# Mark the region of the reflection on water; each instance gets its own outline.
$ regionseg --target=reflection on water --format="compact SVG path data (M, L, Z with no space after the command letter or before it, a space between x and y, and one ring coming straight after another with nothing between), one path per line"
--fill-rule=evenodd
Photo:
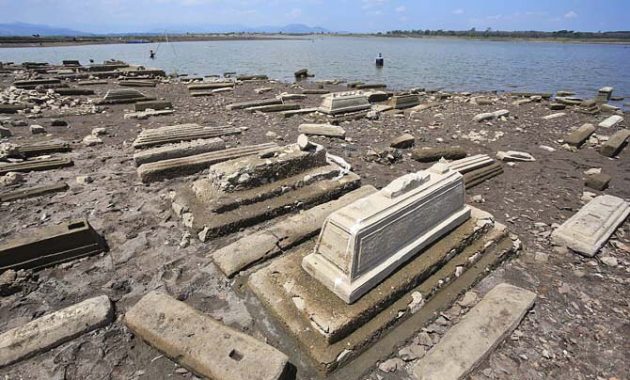
M392 88L424 87L428 88L464 91L493 90L536 91L551 92L560 89L572 90L582 95L589 96L600 87L607 85L615 87L615 95L630 96L630 46L624 45L547 43L543 42L506 42L435 39L313 37L299 40L177 42L171 43L100 45L38 48L0 48L0 61L37 61L60 62L64 59L78 59L86 65L91 58L98 62L113 58L164 69L170 73L184 73L200 75L219 74L228 71L251 74L262 73L276 79L291 81L295 70L305 68L316 75L316 79L343 79L385 83ZM377 68L373 62L379 51L385 58L385 68ZM150 49L156 51L155 59L148 58Z

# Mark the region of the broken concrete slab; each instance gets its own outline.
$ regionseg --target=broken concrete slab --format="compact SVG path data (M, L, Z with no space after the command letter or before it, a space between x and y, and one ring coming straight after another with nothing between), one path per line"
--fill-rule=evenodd
M397 95L390 97L388 105L395 109L405 109L409 108L414 107L420 104L419 96L414 94L408 94L404 95Z
M589 257L593 257L606 242L620 224L623 223L630 213L630 204L622 199L609 195L602 195L593 199L552 233L551 238L553 245L564 246L572 250Z
M547 120L554 120L552 119L560 118L566 116L566 113L562 112L558 112L560 113L556 113L552 114L542 117L542 119Z
M313 242L306 243L276 259L267 266L250 275L248 285L268 309L298 342L301 348L323 372L329 372L348 362L366 350L384 350L380 345L391 329L408 336L425 326L441 311L445 310L462 293L515 250L504 226L493 223L488 213L473 211L473 217L406 264L354 304L349 305L335 296L319 282L304 272L301 266L302 259L313 250ZM396 344L400 340L390 341L386 344ZM392 348L388 346L384 352L391 352Z
M587 123L581 126L577 129L570 133L564 140L567 144L578 147L582 145L590 136L596 129L594 125Z
M61 182L56 184L48 185L37 186L25 188L21 188L17 190L6 192L0 193L0 202L7 202L15 200L22 199L31 198L48 194L65 191L69 188L66 182Z
M288 357L273 347L237 330L231 328L205 315L184 303L162 293L150 292L145 296L125 314L125 323L130 330L146 342L179 364L201 377L220 380L281 380L288 374Z
M503 168L498 162L494 162L489 165L477 168L468 172L464 173L464 183L467 190L482 183L489 179L499 175L503 173Z
M234 82L230 81L226 81L222 82L211 82L192 84L187 86L188 90L190 91L207 90L223 88L227 88L234 87Z
M161 110L168 109L172 109L173 107L170 101L144 101L140 102L136 102L134 105L134 111L138 112L148 110L146 109Z
M612 178L609 175L601 173L597 173L595 174L591 174L586 176L585 181L585 186L596 190L601 191L605 190L608 186L608 185Z
M73 161L69 158L50 158L48 159L39 159L7 164L0 163L0 175L3 175L9 172L19 172L42 171L55 169L74 165Z
M510 114L509 110L501 109L503 110L498 110L493 112L487 113L483 113L476 115L473 119L473 121L480 122L497 118L506 117Z
M467 154L463 148L459 147L420 147L422 148L417 148L412 151L412 158L417 161L424 162L431 162L440 160L442 158L449 160L455 160L465 158Z
M401 265L430 244L462 223L470 217L470 209L464 203L464 187L462 175L449 169L446 164L439 163L426 170L400 177L378 192L359 200L332 213L324 223L314 253L304 258L302 265L305 270L349 305L354 302L382 281Z
M319 231L326 217L336 210L377 191L373 186L365 186L348 193L338 199L319 205L283 220L261 231L243 238L214 252L212 256L213 260L227 277L231 277L254 264L267 260L304 241L316 235Z
M280 114L281 114L285 117L289 117L297 115L301 115L310 114L316 112L317 112L317 108L313 107L309 108L304 108L293 110L281 111Z
M345 138L346 132L342 127L330 124L300 124L298 128L298 132L302 134L309 135L313 135L330 137L339 138Z
M62 85L60 79L52 78L48 78L44 79L22 80L14 81L12 85L17 88L24 89L34 89L38 86L42 86L46 88L54 87Z
M599 124L598 126L604 128L611 128L622 122L624 120L622 116L618 115L612 115L600 123Z
M414 366L413 373L417 380L457 380L465 378L470 373L516 328L536 300L536 294L530 291L503 283L496 286L455 325L449 329L436 346L432 349Z
M226 149L177 158L169 159L143 164L138 167L137 171L141 179L145 183L163 179L170 178L192 174L207 169L212 165L220 162L258 153L276 146L274 143L263 144Z
M170 115L174 113L176 111L170 109L158 110L147 109L144 111L128 113L124 114L124 119L146 119L153 116L157 116Z
M129 79L125 80L119 80L118 83L119 86L128 87L156 87L157 83L156 81L152 80L132 80Z
M249 107L244 110L251 112L261 112L265 113L282 112L294 110L298 110L302 107L298 104L290 104L287 103L283 104L278 104L264 105Z
M599 153L607 157L612 157L619 153L625 146L627 141L630 137L630 130L624 129L617 132L610 137L600 148Z
M51 349L88 332L107 325L112 322L114 315L113 307L108 297L104 295L90 299L40 317L24 325L5 332L0 335L0 368L31 357L37 354Z
M536 161L534 157L530 154L526 152L514 151L498 151L496 156L498 160L509 162L517 161L526 162L531 162Z
M171 143L201 139L206 139L229 135L240 134L243 130L233 127L209 127L196 124L181 124L179 125L168 126L151 129L143 129L136 139L133 143L133 148L143 148Z
M0 270L11 269L35 269L49 266L86 256L100 253L108 250L104 239L93 229L86 219L77 220L27 231L28 233L5 241L0 244Z
M0 138L3 138L10 137L13 135L10 129L0 126Z
M24 104L0 104L0 114L13 114L18 113L18 111L28 108L28 106Z
M415 140L414 136L408 133L405 133L395 138L390 141L390 147L395 148L404 149L409 148L413 146L415 142Z
M277 105L282 104L282 100L274 98L270 99L265 99L248 101L236 103L228 104L226 107L227 110L232 110L243 109L260 106L271 105Z
M109 89L103 99L102 99L94 103L99 104L120 104L133 103L137 102L142 101L154 100L156 98L149 97L136 90L130 89Z
M95 94L94 90L90 89L78 88L56 88L54 92L62 96L86 96L95 95Z
M613 91L613 87L607 86L606 87L600 88L597 95L596 102L601 103L606 103L611 100L611 98Z
M451 170L457 171L464 174L473 170L487 166L495 162L490 156L483 154L479 154L452 161L448 164Z
M170 159L185 157L205 153L221 150L227 148L224 140L220 138L212 138L210 139L203 139L190 141L186 141L159 147L146 149L135 153L133 157L136 165L137 166L148 163Z

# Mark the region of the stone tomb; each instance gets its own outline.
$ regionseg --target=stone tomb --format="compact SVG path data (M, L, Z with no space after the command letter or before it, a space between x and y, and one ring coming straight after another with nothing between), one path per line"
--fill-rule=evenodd
M314 253L306 257L303 262L304 269L347 303L353 303L415 254L469 218L470 210L464 203L465 190L462 175L449 169L447 164L439 163L427 170L405 175L395 180L379 192L357 201L331 214L324 223Z
M344 92L340 93L335 93L325 96L318 110L320 112L330 115L342 114L366 110L370 109L371 106L365 93L361 92Z
M280 257L250 275L248 285L265 307L294 338L300 347L322 372L330 372L346 364L367 350L383 359L392 352L383 338L390 332L403 340L429 324L440 312L446 310L455 300L516 249L517 245L509 238L505 226L495 222L491 214L463 204L463 185L460 173L444 172L443 163L429 171L403 177L384 189L335 212L327 220L317 242L309 241L286 252ZM329 273L310 275L319 270L311 262L320 262L337 272L338 276L331 286ZM342 230L343 226L355 224L350 234ZM336 243L332 244L326 239L331 235ZM418 224L409 221L420 216ZM345 240L349 243L343 246L338 240ZM340 291L333 285L336 279L339 285ZM370 363L374 363L374 356L370 353ZM348 294L343 300L338 293ZM374 220L364 215L375 215ZM361 292L352 293L353 287ZM310 267L308 273L303 266Z
M332 200L359 186L360 178L346 167L340 166L322 147L314 144L303 151L296 143L287 146L270 148L247 156L222 162L210 166L208 177L195 181L192 185L183 185L173 197L173 207L186 226L199 233L200 239L204 241L209 238L227 234L237 230L294 210L310 208L318 204Z

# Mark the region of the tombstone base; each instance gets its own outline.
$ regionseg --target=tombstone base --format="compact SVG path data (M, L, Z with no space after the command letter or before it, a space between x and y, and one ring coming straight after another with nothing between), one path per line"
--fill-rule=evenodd
M303 270L301 265L304 257L312 252L315 243L311 241L291 251L251 275L248 282L249 287L258 297L265 307L296 340L301 348L313 361L317 369L323 372L330 372L347 363L372 346L377 344L386 332L418 313L430 314L433 318L451 305L458 295L467 290L515 250L514 245L507 235L506 227L493 221L490 214L473 208L471 218L437 241L368 292L355 303L348 305L322 284ZM423 325L413 327L421 330Z

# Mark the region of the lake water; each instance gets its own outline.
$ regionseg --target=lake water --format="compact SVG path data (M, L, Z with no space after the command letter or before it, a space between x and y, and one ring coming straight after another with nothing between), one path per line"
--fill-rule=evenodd
M90 58L99 63L106 59L114 58L137 64L165 69L168 73L185 73L198 75L217 74L230 71L246 74L266 74L275 79L291 81L294 70L307 67L318 79L341 79L386 83L390 88L399 89L419 87L457 91L497 90L550 92L561 89L574 91L583 96L591 96L601 86L614 86L616 95L630 96L630 45L584 44L571 44L540 42L474 41L450 39L431 39L315 37L298 40L176 42L172 43L95 45L39 48L0 48L0 61L44 61L60 63L64 59L78 59L86 65ZM385 68L375 68L374 58L380 52L385 58ZM149 49L157 50L156 60L149 59Z

